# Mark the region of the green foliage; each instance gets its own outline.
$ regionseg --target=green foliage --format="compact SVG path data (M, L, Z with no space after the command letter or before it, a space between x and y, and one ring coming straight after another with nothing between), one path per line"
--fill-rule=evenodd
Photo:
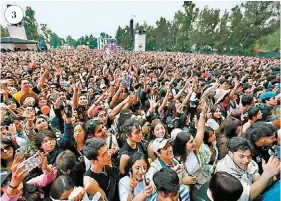
M136 28L141 27L146 31L146 50L167 51L175 51L188 52L192 50L203 52L216 50L220 53L237 54L247 54L252 55L257 47L264 49L266 51L272 51L280 49L280 2L266 1L248 1L243 4L234 6L230 11L225 10L221 16L219 9L210 9L206 6L203 10L199 10L192 1L184 1L183 6L184 10L175 12L174 18L171 22L163 17L156 21L156 26L152 26L145 23L141 24L137 23ZM131 49L128 26L123 28L119 26L116 33L116 38L119 44L124 48Z
M272 52L279 51L280 49L280 29L279 29L273 33L266 36L262 38L261 39L260 41L261 45L261 49L262 49L267 52Z
M9 37L8 29L7 28L2 26L3 25L0 25L1 29L1 37Z
M27 7L25 13L24 22L24 26L27 37L27 39L32 40L38 40L38 41L42 39L39 34L38 31L38 24L35 18L35 12L31 7Z

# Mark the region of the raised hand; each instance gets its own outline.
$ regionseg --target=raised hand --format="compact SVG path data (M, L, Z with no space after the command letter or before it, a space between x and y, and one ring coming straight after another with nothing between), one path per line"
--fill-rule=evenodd
M278 174L280 174L280 162L277 157L273 156L271 156L266 164L264 160L262 160L262 165L264 173L266 173L268 176L270 178Z
M152 96L149 100L148 98L150 105L150 107L154 109L158 106L160 101L156 102L156 96Z
M147 197L148 197L152 194L153 190L153 186L151 181L148 179L146 179L146 183L149 184L144 188L144 192Z
M68 200L75 201L81 201L83 198L86 191L83 187L79 186L80 187L75 187L73 191L71 193L68 198Z
M40 157L42 162L40 163L42 164L38 165L39 168L44 170L45 169L46 169L48 165L48 161L46 155L45 157L44 153L40 152L37 152L38 156Z
M15 156L12 166L11 171L12 169L12 178L10 184L10 186L14 187L18 187L20 184L29 173L28 171L25 171L25 168L21 168L19 167L21 163L24 159L24 156L19 155L21 154L16 153Z
M150 79L149 77L145 77L143 81L144 85L147 85L149 83Z
M24 117L28 119L29 120L34 120L35 116L34 118L34 112L30 110L26 109L25 109L22 115L22 117Z
M130 191L133 192L135 187L136 187L137 183L137 180L136 179L130 171L130 186L129 184L130 188Z

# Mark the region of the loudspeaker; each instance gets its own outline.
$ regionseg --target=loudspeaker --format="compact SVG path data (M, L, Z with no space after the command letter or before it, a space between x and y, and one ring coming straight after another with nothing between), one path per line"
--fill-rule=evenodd
M130 22L130 37L131 41L134 41L134 32L133 23L133 19L131 19Z

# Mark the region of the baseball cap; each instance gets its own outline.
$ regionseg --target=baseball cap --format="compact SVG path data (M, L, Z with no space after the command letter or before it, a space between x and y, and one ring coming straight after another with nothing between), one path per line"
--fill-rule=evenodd
M108 87L104 84L101 84L100 86L100 90L101 89L105 87Z
M274 92L266 92L262 94L261 93L260 98L262 100L269 99L276 96L277 94Z
M160 149L164 148L169 140L168 140L164 138L155 138L157 139L153 140L152 144L152 148L153 152L156 152Z
M171 135L171 141L174 141L176 138L178 133L182 132L184 130L177 128L176 128L172 130Z

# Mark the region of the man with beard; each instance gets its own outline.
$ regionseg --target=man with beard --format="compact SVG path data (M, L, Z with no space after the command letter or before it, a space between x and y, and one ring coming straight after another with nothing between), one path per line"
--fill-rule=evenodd
M263 122L258 122L254 124L249 128L244 135L251 143L253 147L253 151L252 156L254 161L258 164L259 168L259 174L263 173L262 164L262 160L264 160L267 162L272 155L275 156L276 154L273 148L273 146L276 142L276 132L277 128L274 126L270 124Z

